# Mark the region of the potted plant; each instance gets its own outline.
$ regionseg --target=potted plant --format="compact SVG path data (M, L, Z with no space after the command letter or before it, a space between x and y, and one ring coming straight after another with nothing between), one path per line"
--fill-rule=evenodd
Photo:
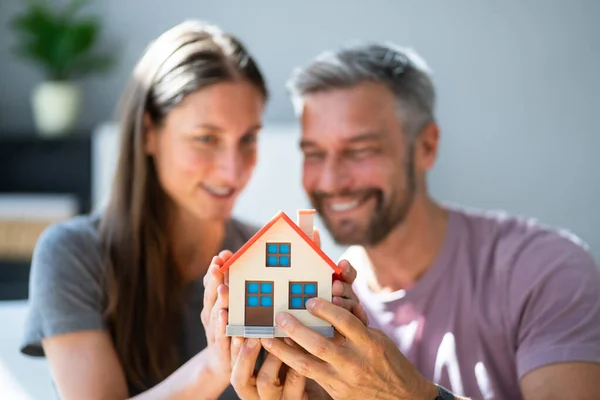
M11 21L11 26L18 38L16 49L17 55L38 65L44 71L45 79L35 87L30 98L36 127L41 136L55 136L67 133L75 126L81 106L82 94L77 79L96 72L106 71L113 61L109 56L93 52L100 34L100 22L98 18L90 16L81 16L80 12L84 6L88 4L89 0L72 0L60 10L43 0L29 0L25 10Z

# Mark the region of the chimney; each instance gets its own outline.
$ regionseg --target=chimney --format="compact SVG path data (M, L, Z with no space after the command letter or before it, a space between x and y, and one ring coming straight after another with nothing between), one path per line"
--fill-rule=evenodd
M297 213L297 224L302 231L312 240L314 240L313 236L314 224L314 216L316 212L314 209L300 209Z

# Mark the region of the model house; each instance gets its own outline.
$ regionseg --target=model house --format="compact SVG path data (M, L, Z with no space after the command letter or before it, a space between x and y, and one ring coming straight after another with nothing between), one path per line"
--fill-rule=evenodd
M306 301L312 297L320 297L331 302L333 273L342 273L338 267L313 241L314 210L298 210L298 224L292 221L284 212L280 212L260 230L237 252L222 266L222 271L229 270L229 318L226 332L228 336L261 337L281 337L286 335L275 325L275 316L281 312L287 312L293 315L308 327L328 337L333 336L333 327L328 323L310 314L305 307Z

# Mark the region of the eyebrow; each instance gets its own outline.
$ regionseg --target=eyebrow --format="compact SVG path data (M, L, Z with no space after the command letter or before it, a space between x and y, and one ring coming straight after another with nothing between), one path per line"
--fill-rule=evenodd
M197 124L192 127L195 129L204 129L214 131L221 132L224 130L217 125L202 123L201 124ZM261 123L256 125L252 126L248 129L244 133L249 133L256 130L260 130L262 127Z
M380 133L374 133L366 133L355 136L350 138L345 141L348 143L356 143L381 140L384 136ZM303 149L309 147L314 147L318 144L310 140L302 139L300 142L300 148Z

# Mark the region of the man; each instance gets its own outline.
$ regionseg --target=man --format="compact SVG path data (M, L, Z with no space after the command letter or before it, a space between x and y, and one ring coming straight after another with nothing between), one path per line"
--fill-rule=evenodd
M457 394L477 399L600 399L600 274L591 256L574 237L501 214L481 213L443 206L428 195L426 173L435 165L440 133L434 117L435 90L424 63L416 54L390 45L366 44L326 53L295 73L289 85L302 124L303 185L336 242L351 246L345 256L360 273L354 288L368 314L371 328L367 329L350 313L318 300L310 311L332 322L348 340L340 345L323 340L289 316L278 317L278 323L307 353L288 346L283 341L263 340L263 346L292 368L313 379L336 398L392 398L435 399L434 382ZM391 347L392 340L400 351Z

